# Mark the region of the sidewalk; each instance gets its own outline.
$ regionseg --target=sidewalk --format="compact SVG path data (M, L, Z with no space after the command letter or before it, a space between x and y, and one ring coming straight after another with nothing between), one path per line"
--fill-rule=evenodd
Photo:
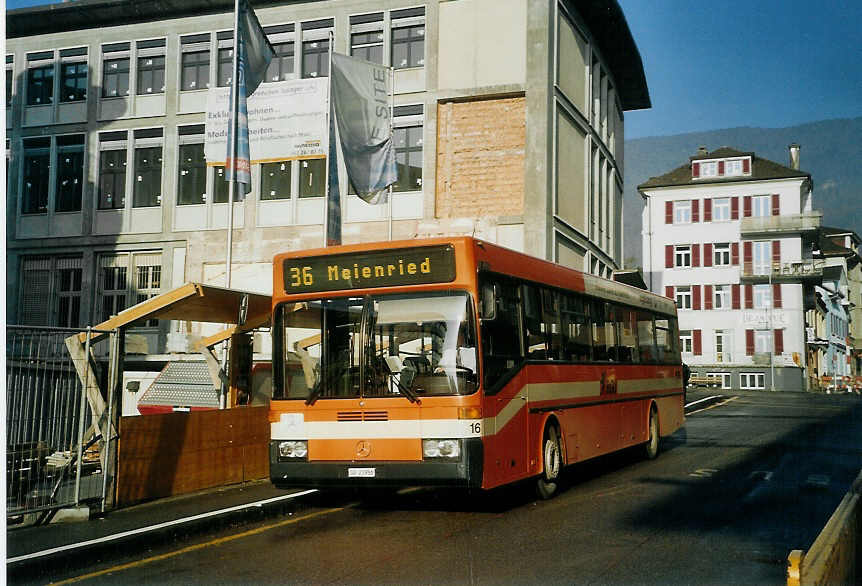
M88 521L60 523L19 528L7 527L7 569L24 567L96 550L107 549L162 540L178 533L187 533L221 523L251 521L282 513L285 506L301 496L314 492L306 490L286 491L274 488L268 480L218 488L187 495L162 499L113 511L101 518L91 517Z

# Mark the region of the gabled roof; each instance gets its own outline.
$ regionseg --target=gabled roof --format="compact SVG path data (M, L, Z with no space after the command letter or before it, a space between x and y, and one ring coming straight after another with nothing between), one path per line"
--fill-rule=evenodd
M764 158L756 156L753 152L747 152L728 147L722 147L710 152L698 154L689 158L689 162L665 174L651 178L638 186L638 190L661 187L726 183L793 178L811 178L810 173L793 169ZM751 175L714 177L693 179L691 165L693 161L734 158L750 156L752 161Z

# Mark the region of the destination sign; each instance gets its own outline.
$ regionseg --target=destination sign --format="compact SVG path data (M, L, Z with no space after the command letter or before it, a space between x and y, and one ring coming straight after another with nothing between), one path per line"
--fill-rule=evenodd
M290 294L424 284L450 282L455 279L455 256L453 246L427 247L285 259L284 264L284 288L286 293Z

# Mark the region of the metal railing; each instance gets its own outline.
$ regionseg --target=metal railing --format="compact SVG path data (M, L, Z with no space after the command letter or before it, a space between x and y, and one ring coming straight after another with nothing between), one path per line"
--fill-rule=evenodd
M55 510L87 501L104 500L105 496L98 442L102 439L87 397L87 387L104 378L102 373L93 371L90 360L79 358L84 364L76 365L65 343L66 338L89 330L68 329L11 325L6 327L6 428L7 518L11 519L31 513L41 513L40 520L44 520ZM84 356L89 356L91 350L88 336Z
M813 211L800 214L789 214L773 216L751 217L742 218L740 225L740 234L745 235L787 233L798 233L815 231L821 227L823 213L819 211Z

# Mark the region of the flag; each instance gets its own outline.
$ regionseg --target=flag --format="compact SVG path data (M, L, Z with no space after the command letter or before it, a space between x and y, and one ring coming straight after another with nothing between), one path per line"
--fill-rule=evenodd
M391 135L391 123L389 99L392 89L390 85L391 75L388 67L333 52L330 72L332 109L337 125L341 148L349 179L360 198L370 203L382 203L386 201L384 190L397 181L397 169Z
M275 54L254 12L246 0L240 0L239 6L238 29L235 33L235 47L238 64L238 78L231 86L231 117L228 123L228 135L225 179L231 182L235 168L237 182L244 184L243 193L248 193L251 189L250 158L248 126L247 99L257 88L263 80L269 63ZM234 125L232 120L235 115L237 136L235 159L232 160L233 131ZM237 112L233 112L234 102L234 91L238 91Z

